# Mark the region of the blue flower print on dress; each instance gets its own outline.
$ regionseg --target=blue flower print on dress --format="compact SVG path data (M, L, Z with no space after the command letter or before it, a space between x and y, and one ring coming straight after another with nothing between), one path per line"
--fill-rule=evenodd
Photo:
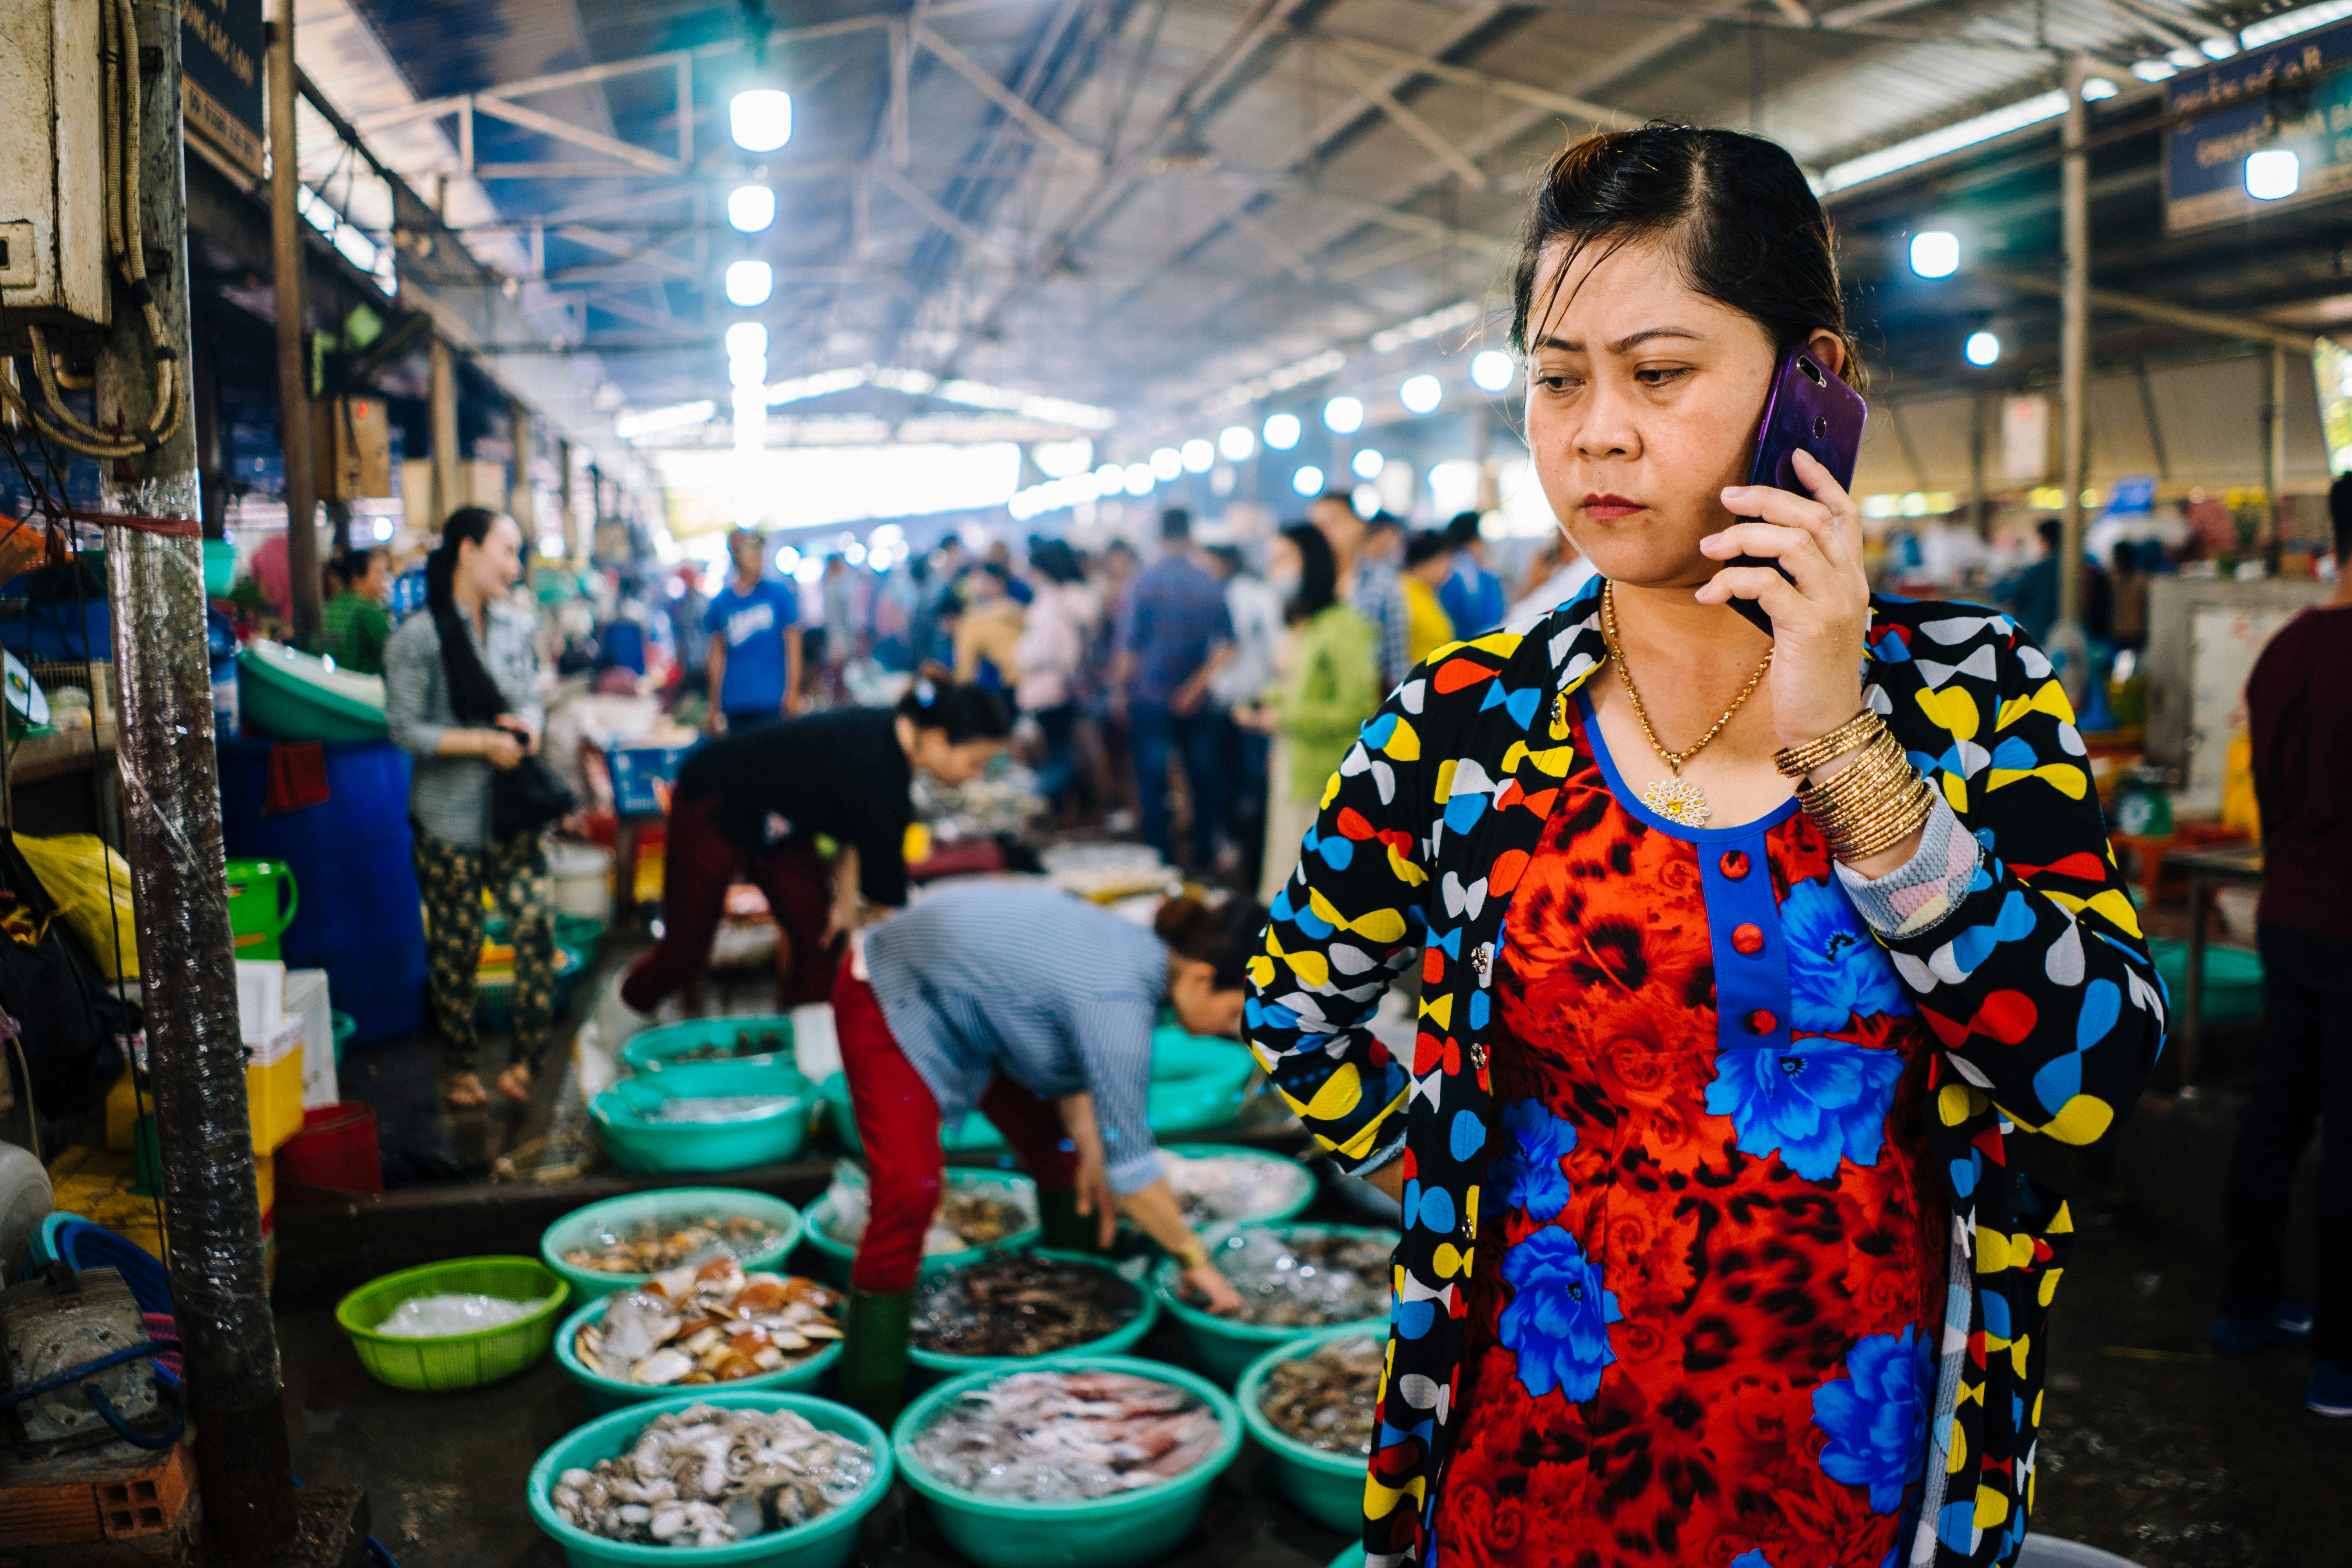
M1506 1141L1490 1163L1485 1190L1499 1196L1504 1206L1520 1209L1538 1222L1549 1222L1557 1217L1570 1198L1570 1188L1559 1162L1576 1148L1578 1134L1573 1124L1553 1115L1540 1100L1528 1098L1511 1104L1502 1113Z
M1501 1273L1515 1293L1500 1317L1499 1340L1517 1353L1519 1380L1531 1395L1541 1396L1558 1387L1571 1403L1593 1398L1603 1369L1617 1359L1609 1342L1608 1326L1622 1317L1615 1294L1603 1289L1601 1269L1585 1257L1576 1237L1559 1226L1545 1226L1507 1249Z
M1780 909L1790 984L1792 1031L1822 1034L1846 1029L1853 1016L1910 1015L1916 1010L1884 952L1865 929L1842 889L1827 879L1794 882Z
M1740 1152L1761 1158L1778 1152L1790 1170L1811 1181L1826 1181L1835 1174L1842 1156L1865 1167L1876 1163L1896 1083L1905 1068L1901 1054L1816 1037L1793 1042L1787 1048L1738 1047L1717 1053L1717 1076L1706 1090L1707 1111L1733 1118Z
M1726 1568L1775 1568L1760 1549L1752 1549L1731 1560Z
M1867 1489L1872 1510L1884 1515L1898 1511L1909 1483L1921 1479L1927 1415L1927 1386L1931 1369L1927 1345L1916 1328L1906 1327L1901 1335L1880 1334L1863 1337L1846 1352L1847 1377L1821 1385L1813 1392L1814 1423L1829 1436L1819 1460L1822 1472L1843 1484Z

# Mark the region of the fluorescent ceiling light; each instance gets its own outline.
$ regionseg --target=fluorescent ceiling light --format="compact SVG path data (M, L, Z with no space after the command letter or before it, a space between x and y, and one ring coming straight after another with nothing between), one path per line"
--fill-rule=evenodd
M1255 435L1245 426L1233 426L1223 430L1218 438L1218 449L1227 460L1237 463L1247 460L1255 451L1256 441Z
M793 130L792 101L789 93L774 89L754 89L737 93L729 105L730 131L735 142L747 152L762 153L777 151L790 140Z
M633 440L640 437L702 423L712 417L717 406L713 400L704 399L638 412L625 412L614 420L615 434L622 439Z
M1148 463L1155 480L1162 482L1172 481L1180 478L1184 469L1181 456L1178 448L1162 447L1151 453Z
M1439 406L1443 397L1443 384L1433 374L1423 374L1408 378L1400 388L1399 399L1411 413L1425 416Z
M1517 366L1512 356L1497 350L1486 350L1474 356L1471 367L1472 381L1481 389L1490 393L1500 393L1508 389L1517 378Z
M725 292L730 303L740 308L752 308L765 303L772 291L773 271L769 262L756 260L740 260L729 265L724 275Z
M748 233L761 232L772 226L776 215L776 196L772 188L757 184L744 184L734 189L728 197L727 209L730 225L739 231Z
M2352 0L2325 0L2325 3L2303 7L2252 23L2241 29L2240 36L2247 48L2258 48L2352 16Z
M736 322L728 328L724 336L725 350L730 359L765 355L770 336L764 323L748 321Z
M1270 449L1287 450L1298 445L1302 433L1301 423L1296 416L1286 413L1272 415L1265 421L1262 433L1265 443Z
M1301 496L1314 496L1321 491L1324 482L1324 473L1319 468L1310 465L1299 468L1294 474L1292 483L1293 491Z
M2294 152L2284 149L2268 149L2255 152L2248 156L2244 164L2244 184L2249 195L2257 200L2274 201L2294 195L2299 187L2299 159Z
M1822 179L1825 190L1834 193L1912 166L2053 119L2064 113L2068 103L2063 89L2054 89L1829 167Z
M1385 465L1385 456L1376 449L1367 447L1355 452L1349 467L1358 479L1369 481L1378 478Z
M1206 472L1215 464L1215 449L1207 439L1194 438L1184 442L1181 449L1181 463L1185 470L1195 474Z
M1342 435L1352 434L1361 427L1364 417L1364 408L1360 400L1348 395L1330 398L1325 405L1322 415L1324 424L1332 432Z

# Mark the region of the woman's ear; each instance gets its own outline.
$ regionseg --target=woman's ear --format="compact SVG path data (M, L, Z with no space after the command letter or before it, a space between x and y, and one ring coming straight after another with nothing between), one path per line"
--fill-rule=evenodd
M1806 343L1806 351L1831 374L1843 376L1846 370L1846 345L1839 335L1826 329L1819 329L1812 333Z

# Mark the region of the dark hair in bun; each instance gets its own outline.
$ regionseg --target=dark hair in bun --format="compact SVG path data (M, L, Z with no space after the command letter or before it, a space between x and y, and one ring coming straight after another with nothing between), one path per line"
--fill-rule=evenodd
M1240 989L1245 985L1247 963L1259 952L1268 916L1265 909L1254 900L1235 894L1214 903L1189 896L1178 896L1164 902L1155 917L1154 931L1174 952L1184 958L1211 964L1217 990Z
M919 670L897 706L897 712L911 720L919 729L942 731L950 745L976 741L1002 741L1011 737L1013 720L1000 694L975 684L956 682L944 666L928 663Z

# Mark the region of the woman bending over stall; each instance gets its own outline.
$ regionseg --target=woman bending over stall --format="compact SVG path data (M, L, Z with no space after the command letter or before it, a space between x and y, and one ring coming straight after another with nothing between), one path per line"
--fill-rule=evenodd
M838 709L761 725L705 743L687 758L674 792L665 856L662 937L625 973L617 990L621 1003L639 1015L647 1014L706 967L730 886L740 868L749 868L764 890L780 934L777 1005L783 1010L828 998L839 956L835 944L872 911L895 910L907 900L904 840L914 814L908 792L918 769L950 785L975 780L1010 738L1011 718L994 692L928 676L918 677L896 709ZM814 842L822 835L840 847L829 870Z
M2083 1145L2103 1137L2140 1092L2164 1029L2164 996L2110 852L2080 738L2049 658L2001 615L1869 593L1857 508L1819 462L1795 461L1806 494L1745 485L1766 390L1791 353L1830 375L1854 374L1826 220L1787 153L1744 134L1657 125L1579 141L1540 177L1516 276L1514 333L1528 372L1527 437L1548 501L1601 576L1533 628L1439 648L1390 697L1339 768L1254 967L1248 1035L1287 1097L1338 1160L1402 1200L1392 1339L1365 1501L1369 1562L1748 1568L2010 1563L2024 1539L2041 1409L2046 1312L2072 1241L2065 1204L2003 1163L2011 1130ZM1421 1029L1408 1058L1391 1058L1363 1026L1391 973L1419 970ZM1727 607L1738 598L1769 612L1770 637Z
M845 1075L869 1173L871 1216L856 1256L840 1386L843 1398L871 1414L895 1412L903 1391L911 1291L943 1180L942 1122L978 1109L1001 1132L1038 1184L1046 1246L1076 1249L1109 1245L1118 1210L1182 1264L1183 1282L1217 1311L1235 1310L1241 1300L1183 1219L1147 1124L1152 1031L1164 1004L1192 1034L1230 1037L1239 1032L1244 973L1265 921L1262 908L1238 898L1213 908L1189 898L1169 901L1150 931L1085 900L1037 885L979 884L940 889L905 912L865 932L835 989L834 1005Z

